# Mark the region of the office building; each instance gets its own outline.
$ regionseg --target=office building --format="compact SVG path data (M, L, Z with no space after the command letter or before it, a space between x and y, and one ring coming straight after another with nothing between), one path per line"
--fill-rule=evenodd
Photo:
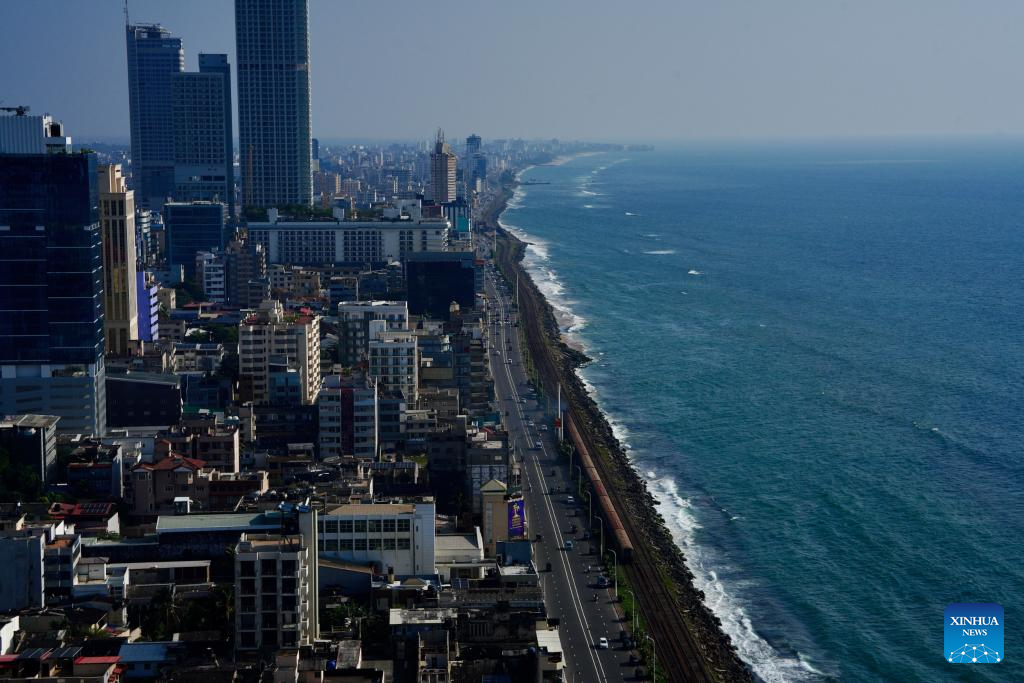
M310 86L310 69L308 23L308 0L235 0L236 51L238 63L239 154L244 205L267 207L291 204L310 205L312 201Z
M180 72L173 76L171 97L174 152L175 198L180 201L218 201L226 204L229 222L235 218L235 201L233 159L233 134L230 65L225 54L207 54L199 53L199 72Z
M271 365L283 358L288 367L297 371L300 384L300 400L302 404L313 404L321 386L320 361L320 321L317 315L300 315L285 311L278 300L269 300L262 303L260 308L240 323L239 336L240 371L243 400L251 400L257 404L270 405L272 395L270 383Z
M373 320L368 323L369 327L368 360L368 376L378 383L379 389L390 392L401 392L408 404L415 405L418 377L417 338L412 332L403 330L389 330L387 320Z
M134 192L127 189L120 165L104 165L99 168L99 200L103 248L104 318L105 350L108 355L125 356L129 351L130 342L139 339L138 313L137 270Z
M409 312L413 315L426 315L439 319L448 319L452 303L457 303L463 311L472 309L476 304L476 291L477 275L474 252L431 253L411 254L405 259L405 265Z
M456 188L456 156L451 150L450 145L445 141L444 132L439 128L433 152L430 158L430 195L435 204L455 201L457 195Z
M223 249L226 229L226 208L223 203L217 202L197 201L193 202L169 202L164 206L168 259L172 267L180 267L184 269L186 279L194 281L196 276L196 254L201 251L219 251Z
M56 431L59 417L49 415L14 415L5 419L0 416L0 445L8 454L11 465L20 465L26 467L36 475L42 484L50 483L55 475L56 463Z
M71 153L70 138L64 137L62 125L46 117L0 116L0 227L0 316L0 414L50 414L60 417L58 431L102 435L106 429L104 386L103 267L96 160L94 153ZM35 140L25 136L33 129Z
M164 202L174 191L174 152L172 90L172 78L184 70L184 54L181 40L159 25L128 25L126 29L132 164L132 186L136 193L136 201L143 207L159 212Z
M471 160L476 154L480 153L482 140L479 135L474 134L466 137L466 157Z
M240 236L228 243L224 253L226 300L229 305L245 309L258 307L262 301L270 298L270 284L267 274L267 263L265 250L262 245Z
M225 273L223 255L218 252L199 251L196 255L196 275L195 280L202 288L205 300L210 302L223 304L226 300L225 289Z
M136 271L136 293L138 316L139 341L151 342L159 339L159 312L161 303L159 297L160 288L150 274L144 271ZM169 306L168 310L173 309L175 306Z
M244 534L234 549L235 605L235 621L236 647L240 650L273 650L310 645L319 637L319 564L317 550L317 511L300 508L296 513L300 532L297 537L262 534Z
M325 559L362 564L373 563L383 572L402 577L422 576L434 574L435 535L435 504L430 498L420 502L392 504L347 504L328 509L320 518L318 551Z
M0 557L4 558L0 566L0 612L12 612L25 609L42 609L45 605L45 552L46 546L53 536L52 528L32 527L0 532Z
M408 307L406 301L345 301L339 303L337 309L337 324L340 354L340 362L350 368L367 359L370 339L370 320L385 320L389 330L405 330L408 326Z

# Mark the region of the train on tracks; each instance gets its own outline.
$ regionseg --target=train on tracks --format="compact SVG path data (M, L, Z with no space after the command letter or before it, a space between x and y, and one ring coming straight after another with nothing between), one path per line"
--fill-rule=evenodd
M598 508L608 538L617 549L619 563L631 563L633 552L633 545L628 535L624 529L618 514L596 467L593 459L579 432L571 413L567 411L564 416L565 422L569 437L579 459L582 471L590 483L594 500Z

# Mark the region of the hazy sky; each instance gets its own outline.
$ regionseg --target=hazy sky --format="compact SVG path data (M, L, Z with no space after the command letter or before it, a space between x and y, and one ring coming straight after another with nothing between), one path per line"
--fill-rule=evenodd
M1024 39L1024 1L1005 0L573 0L455 1L310 0L313 131L317 137L426 139L441 125L455 138L466 135L583 138L596 140L906 134L1024 134ZM129 136L123 4L117 0L0 0L0 99L59 116L73 136ZM233 3L228 0L130 0L131 21L161 23L184 40L187 69L197 69L197 52L228 52L234 69Z

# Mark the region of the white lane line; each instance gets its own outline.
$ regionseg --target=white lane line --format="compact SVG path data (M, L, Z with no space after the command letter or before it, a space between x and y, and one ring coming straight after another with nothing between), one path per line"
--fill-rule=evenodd
M558 550L559 560L565 572L566 582L569 588L573 609L579 619L579 623L584 630L584 636L589 644L595 642L594 631L587 617L582 598L575 583L572 567L567 551L562 551L563 542ZM516 413L520 420L520 427L528 434L525 417L519 399L517 384L512 374L511 366L504 363L510 390L516 403ZM548 513L551 524L561 542L561 531L550 495L545 495L542 490L542 503ZM601 679L607 681L607 676L599 656L595 655L593 647L588 647L587 652L589 657ZM531 460L538 477L543 477L539 462L539 456ZM548 451L541 440L541 450L546 457ZM503 325L502 333L502 343L505 344L506 332ZM499 296L499 300L504 308L504 302ZM509 318L512 313L508 312Z

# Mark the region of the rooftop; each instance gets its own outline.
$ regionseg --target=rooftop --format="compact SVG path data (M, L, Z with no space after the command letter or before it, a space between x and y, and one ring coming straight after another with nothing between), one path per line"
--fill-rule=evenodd
M327 515L334 516L358 516L412 514L416 510L413 504L397 504L345 504L337 506L326 512Z
M218 513L159 516L156 527L157 533L176 533L199 532L230 531L250 532L271 531L280 529L280 519L268 517L264 512L257 513Z

